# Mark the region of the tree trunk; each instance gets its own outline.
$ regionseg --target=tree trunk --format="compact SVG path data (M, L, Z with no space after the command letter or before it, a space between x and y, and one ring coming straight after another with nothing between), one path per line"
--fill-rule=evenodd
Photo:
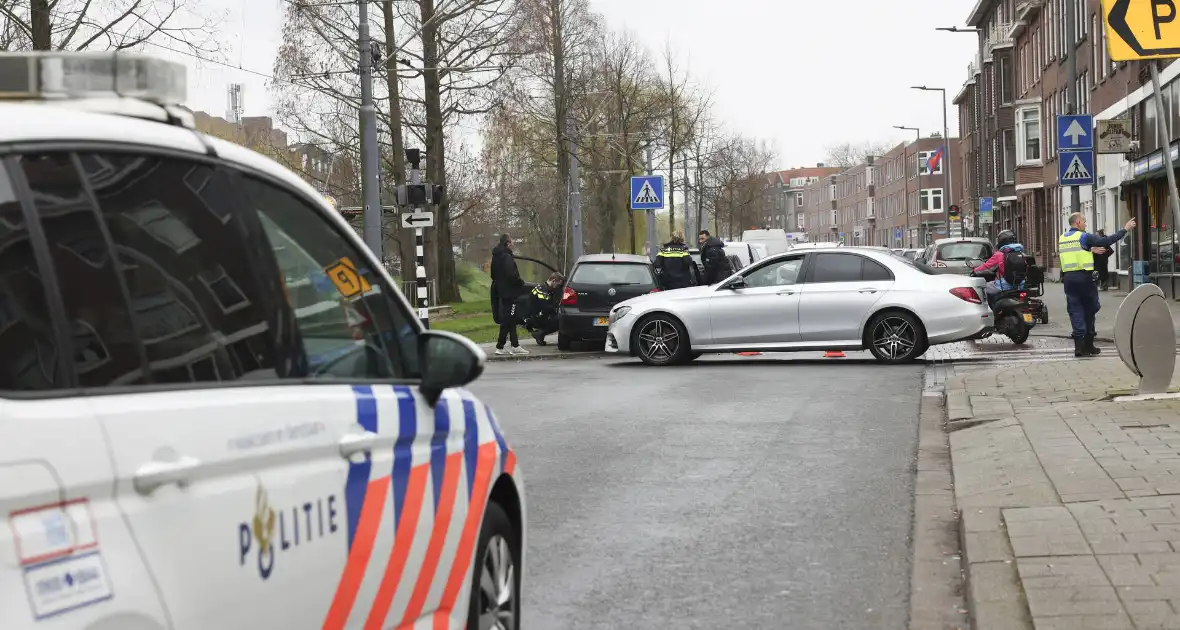
M442 122L441 93L438 47L438 24L429 22L435 15L435 0L420 0L421 19L424 26L421 33L423 49L425 111L426 115L427 163L430 183L442 186L443 192L441 199L436 200L437 210L434 247L429 247L435 254L434 266L436 270L437 303L442 304L457 301L459 297L452 246L448 197L446 191L445 144Z
M394 189L406 182L406 170L399 82L397 76L396 49L397 43L395 37L393 0L383 0L382 7L384 21L387 79L389 98L389 121L392 149L393 176L392 180ZM400 216L387 232L393 234L398 244L398 253L401 264L401 279L403 283L415 280L416 252L413 230L401 228ZM412 299L412 303L417 303L416 299Z
M31 0L31 12L30 16L32 36L33 50L38 51L48 51L52 49L51 34L51 16L49 0Z
M549 0L549 7L551 26L551 47L553 58L553 84L555 115L555 131L558 175L568 202L570 187L569 173L571 158L568 150L566 128L568 122L569 98L565 88L564 25L562 21L562 0Z

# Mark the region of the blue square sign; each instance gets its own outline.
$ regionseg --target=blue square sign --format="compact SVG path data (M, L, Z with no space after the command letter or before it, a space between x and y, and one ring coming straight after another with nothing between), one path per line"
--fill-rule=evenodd
M645 176L633 176L630 180L630 196L631 202L630 209L635 210L653 210L662 209L664 205L664 176L647 175Z
M1094 149L1093 128L1093 116L1086 114L1081 115L1057 115L1057 141L1059 152L1076 151L1088 151Z
M1090 151L1062 151L1059 156L1059 183L1064 186L1071 186L1090 185L1094 183L1094 153Z

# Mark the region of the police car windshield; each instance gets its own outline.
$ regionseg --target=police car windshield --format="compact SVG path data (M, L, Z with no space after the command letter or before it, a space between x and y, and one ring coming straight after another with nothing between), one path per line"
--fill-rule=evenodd
M649 269L646 265L631 263L609 262L583 263L576 267L571 278L570 282L582 285L619 285L654 286L654 280Z

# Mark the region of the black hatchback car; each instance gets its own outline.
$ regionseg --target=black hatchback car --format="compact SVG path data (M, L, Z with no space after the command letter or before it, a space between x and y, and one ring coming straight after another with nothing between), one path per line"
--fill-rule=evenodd
M568 350L574 342L605 343L610 311L617 304L625 300L658 290L651 262L646 256L622 254L596 254L582 256L576 261L564 287L560 308L558 346L560 350Z

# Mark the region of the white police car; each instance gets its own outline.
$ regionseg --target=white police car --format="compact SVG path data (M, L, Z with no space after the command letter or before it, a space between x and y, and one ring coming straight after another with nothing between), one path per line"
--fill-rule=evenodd
M490 410L462 387L482 373L485 355L465 338L421 329L407 303L348 226L310 185L266 157L194 131L187 111L169 104L183 100L184 67L141 55L0 54L0 627L108 630L271 628L518 628L524 525L524 495L514 456Z

